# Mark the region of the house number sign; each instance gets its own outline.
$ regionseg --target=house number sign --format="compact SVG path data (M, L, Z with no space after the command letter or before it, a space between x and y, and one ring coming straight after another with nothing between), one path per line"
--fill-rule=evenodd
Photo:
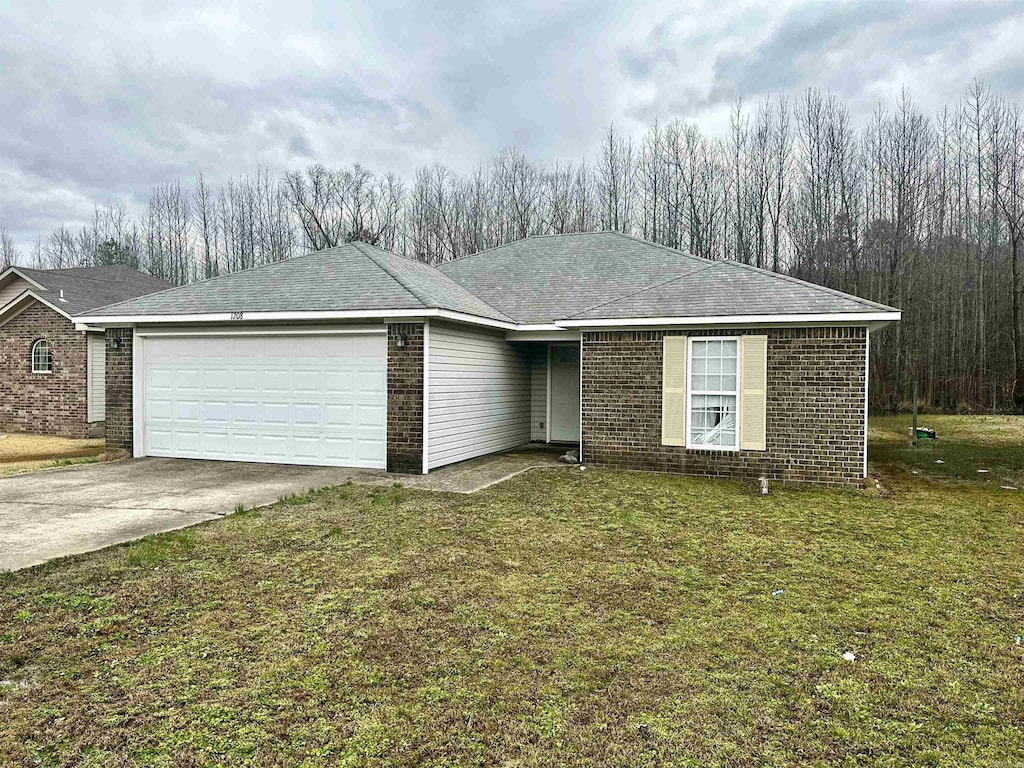
M232 321L243 320L243 312L230 312L230 318Z

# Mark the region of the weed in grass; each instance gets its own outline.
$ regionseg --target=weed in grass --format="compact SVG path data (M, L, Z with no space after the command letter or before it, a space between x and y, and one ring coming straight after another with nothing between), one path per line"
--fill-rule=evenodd
M173 561L187 558L195 548L195 534L190 530L183 530L159 535L149 536L127 545L127 562L134 567L145 568L153 568Z

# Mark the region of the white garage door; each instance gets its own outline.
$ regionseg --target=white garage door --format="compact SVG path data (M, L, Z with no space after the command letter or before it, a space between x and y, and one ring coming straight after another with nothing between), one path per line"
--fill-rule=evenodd
M144 397L144 454L151 456L212 459L256 462L386 468L386 336L383 332L337 335L272 336L146 337L141 349Z

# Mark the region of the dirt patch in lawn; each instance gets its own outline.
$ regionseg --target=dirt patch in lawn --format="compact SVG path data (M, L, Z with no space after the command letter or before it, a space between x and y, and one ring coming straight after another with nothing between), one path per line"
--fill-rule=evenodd
M105 443L103 439L72 439L60 437L26 434L0 434L0 476L14 474L44 468L99 461L105 458Z

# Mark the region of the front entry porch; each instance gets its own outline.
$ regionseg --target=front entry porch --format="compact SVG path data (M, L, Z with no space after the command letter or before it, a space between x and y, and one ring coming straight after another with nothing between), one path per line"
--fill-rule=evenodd
M562 444L578 444L580 440L580 346L578 342L534 342L529 344L531 365L531 441Z

